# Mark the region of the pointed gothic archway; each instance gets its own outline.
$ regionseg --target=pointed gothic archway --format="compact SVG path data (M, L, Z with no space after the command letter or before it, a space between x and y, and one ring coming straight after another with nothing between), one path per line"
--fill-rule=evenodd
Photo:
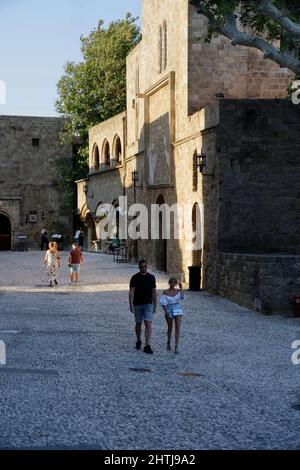
M9 217L4 213L0 213L0 251L6 251L11 250L11 223Z

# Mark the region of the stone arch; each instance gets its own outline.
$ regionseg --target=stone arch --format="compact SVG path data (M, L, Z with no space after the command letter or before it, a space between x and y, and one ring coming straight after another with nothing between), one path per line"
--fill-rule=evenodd
M110 148L108 140L105 138L103 142L102 149L102 157L101 159L102 169L106 169L109 168L110 164Z
M85 203L82 207L80 211L80 218L83 222L84 220L86 215L89 210L87 204Z
M163 217L161 211L159 214L159 239L155 241L155 263L156 269L162 271L167 272L167 240L163 238ZM166 203L162 194L160 194L156 200L156 204L160 206Z
M92 154L92 166L95 172L99 171L100 167L100 157L98 145L95 143L93 147Z
M114 137L113 142L113 148L112 153L113 151L112 157L114 164L117 165L121 164L122 160L122 147L121 140L118 134L117 133Z
M96 232L97 240L101 240L105 239L104 234L104 232L107 233L108 231L108 221L107 217L109 214L109 204L103 203L101 200L97 205L95 213L95 228ZM104 218L106 218L106 222L105 226L102 225L103 223ZM102 227L100 231L100 226L102 226ZM104 230L102 234L101 230Z
M0 211L0 251L7 251L11 250L12 236L12 224L10 216L6 213L6 212Z
M92 216L88 207L87 204L84 204L80 212L80 218L83 223L82 229L83 231L85 243L85 247L89 247L91 243L92 240L95 240L95 232L96 234L95 225Z
M95 210L96 218L97 216L98 210L100 209L103 204L103 203L101 200L97 205Z

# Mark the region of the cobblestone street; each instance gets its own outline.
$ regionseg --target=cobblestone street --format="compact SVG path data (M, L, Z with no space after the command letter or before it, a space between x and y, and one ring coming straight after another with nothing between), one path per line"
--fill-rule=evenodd
M58 287L49 289L42 263L42 252L30 252L0 252L0 339L6 343L6 365L0 366L0 395L1 399L0 448L52 449L57 448L82 449L175 449L300 449L300 366L292 363L292 342L300 338L300 318L286 318L282 316L264 316L204 292L187 292L179 356L166 350L166 326L161 307L155 315L153 325L153 357L135 349L134 321L128 307L128 281L137 270L135 265L114 263L111 256L87 253L79 286L67 284L67 252L63 253ZM159 289L167 287L167 276L156 273Z

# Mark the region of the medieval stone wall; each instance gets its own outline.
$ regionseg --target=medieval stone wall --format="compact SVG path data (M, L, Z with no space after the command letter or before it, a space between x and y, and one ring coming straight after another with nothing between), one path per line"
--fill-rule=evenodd
M35 248L39 246L41 229L46 227L49 232L61 232L68 240L72 235L72 222L70 210L66 205L66 200L61 190L57 185L57 177L60 165L72 166L72 146L61 146L59 137L63 124L63 120L59 118L8 116L0 116L0 210L11 219L13 236L12 245L13 248L18 235L27 235L30 247ZM11 198L9 204L7 198Z
M251 100L229 101L225 100L220 103L220 126L218 131L221 149L218 154L220 178L219 193L219 250L227 252L239 252L300 254L300 148L299 129L300 109L288 100Z
M292 311L293 307L293 299L294 295L299 294L300 262L300 256L259 255L235 253L220 253L218 263L218 293L226 297L239 304L266 314L277 312L287 313Z
M142 240L138 242L138 257L145 257L152 266L169 272L188 281L188 266L198 264L202 255L203 286L216 291L218 279L217 258L218 254L219 212L222 205L222 199L219 194L222 182L230 177L226 168L224 174L219 162L220 154L227 151L226 116L221 117L225 127L221 132L219 117L219 103L214 94L223 92L226 98L282 97L291 74L268 61L262 60L260 53L240 47L233 48L227 40L219 38L208 44L196 41L194 36L206 34L206 23L203 17L196 15L188 0L144 0L142 11L142 40L127 58L127 96L125 148L124 163L117 170L108 170L89 177L88 205L94 212L99 201L107 200L111 201L121 192L127 196L129 205L134 201L134 191L131 171L138 170L138 180L135 193L135 201L144 204L150 210L152 204L164 202L170 206L175 203L201 207L203 219L201 228L203 244L201 251L194 253L188 240L192 236L193 228L192 214L179 220L180 237L163 242L155 240ZM104 139L105 129L119 126L113 119L94 127L95 135L90 137L90 141ZM207 154L206 174L201 174L195 166L196 154ZM236 138L232 113L229 140ZM236 134L243 141L248 129L243 135Z
M188 113L192 114L215 99L215 93L223 93L225 98L229 99L262 98L286 98L286 88L293 76L292 73L269 60L263 59L263 55L260 51L240 46L232 46L230 41L222 36L213 39L209 44L205 43L208 21L204 16L197 14L195 7L189 6L189 33L188 56Z

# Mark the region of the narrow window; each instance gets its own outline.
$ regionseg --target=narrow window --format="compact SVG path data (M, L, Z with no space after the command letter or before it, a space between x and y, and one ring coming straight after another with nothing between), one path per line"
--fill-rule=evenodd
M163 27L159 26L159 36L158 53L159 51L158 57L159 73L163 72L162 71L163 63L163 37L162 28Z
M98 172L100 167L99 149L97 144L95 144L93 150L93 167L94 171Z
M163 70L165 70L167 66L168 54L168 41L167 30L167 26L166 21L164 21L163 26L163 40L164 44L163 51Z
M198 189L198 176L197 159L197 150L195 150L193 156L193 170L192 187L193 191L197 191Z
M40 142L39 138L32 138L32 146L35 147L39 147L39 142Z
M110 151L109 144L106 138L103 145L102 155L102 159L103 169L107 169L110 165Z
M117 134L114 139L113 154L113 159L115 160L116 164L120 164L122 159L122 150L120 137Z

